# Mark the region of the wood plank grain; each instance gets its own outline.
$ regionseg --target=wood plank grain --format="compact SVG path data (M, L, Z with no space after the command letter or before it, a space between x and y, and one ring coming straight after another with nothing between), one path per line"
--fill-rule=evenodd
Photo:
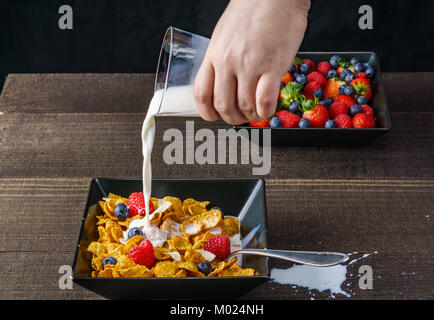
M86 113L36 114L13 113L0 115L0 177L93 177L97 176L116 177L140 177L142 162L140 133L144 115L140 113ZM434 177L434 129L433 125L434 113L392 113L393 128L389 133L362 147L273 147L271 172L265 177L272 178L342 178L401 177L415 178L422 177ZM202 177L242 177L251 176L253 164L229 164L212 165L184 164L177 164L167 165L163 160L163 151L170 142L163 141L163 134L167 129L174 128L181 130L185 140L186 132L185 125L187 118L176 118L160 117L157 121L156 139L152 156L154 176L159 178ZM224 123L220 122L210 124L200 119L194 119L195 129L211 128L215 134L219 128L229 128Z
M66 273L59 273L59 268L64 265L70 266L72 263L72 256L70 252L0 252L0 300L11 299L22 299L29 300L52 299L56 300L61 299L101 299L100 296L90 291L75 285L72 290L67 288L63 290L59 288L59 278Z
M86 112L145 112L152 96L154 84L154 74L10 74L6 79L0 99L0 111L5 112Z
M33 112L37 113L82 112L142 112L146 111L153 92L154 74L11 74L7 77L0 100L0 112ZM405 112L410 110L417 112L433 112L432 102L434 93L431 89L431 85L434 81L434 72L425 72L423 73L384 73L382 76L389 107L392 112Z
M0 179L0 201L2 205L0 209L0 252L51 252L54 256L58 252L70 252L74 250L80 228L80 223L89 190L90 180L85 178L60 178L56 179L38 178L27 178L25 179Z

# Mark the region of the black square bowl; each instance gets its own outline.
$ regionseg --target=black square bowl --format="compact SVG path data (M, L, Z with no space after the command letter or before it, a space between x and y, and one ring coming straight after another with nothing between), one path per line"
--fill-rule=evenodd
M142 189L142 180L96 178L91 181L90 189L83 216L73 264L73 281L82 286L107 298L116 299L225 299L239 296L269 279L270 272L268 258L256 256L244 256L242 266L256 269L259 275L248 277L175 278L94 278L90 276L92 271L91 262L92 254L87 251L89 244L98 239L98 233L96 225L96 216L102 214L98 201L107 196L109 192L127 197L132 193ZM182 199L193 198L203 201L207 200L211 202L210 206L219 206L225 214L238 217L241 223L241 238L254 228L259 228L248 247L267 248L267 235L265 193L265 184L263 179L253 178L240 179L152 179L152 196L161 198L168 195L178 197Z
M308 58L317 63L321 61L329 61L331 57L336 54L348 60L354 57L358 58L361 62L366 62L370 64L375 68L376 72L375 76L371 80L373 93L370 104L375 110L376 124L376 128L366 128L362 129L354 128L349 129L333 128L310 128L306 129L298 128L252 128L247 123L239 126L233 127L237 130L246 129L250 135L252 129L267 130L271 130L271 144L277 146L326 146L330 145L335 146L355 146L367 143L391 130L391 123L384 90L381 79L380 64L377 55L373 52L300 52L296 55L303 59Z

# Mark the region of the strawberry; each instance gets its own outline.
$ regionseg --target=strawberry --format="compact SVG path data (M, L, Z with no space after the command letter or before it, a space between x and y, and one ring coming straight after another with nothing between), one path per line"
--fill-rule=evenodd
M365 105L361 105L362 109L362 112L370 116L374 117L374 112L373 108L369 107L371 106Z
M322 88L326 87L327 81L324 76L320 73L316 71L313 72L312 72L307 75L308 81L309 82L315 82L319 83Z
M338 126L338 128L352 128L352 122L351 117L345 114L339 114L334 120Z
M375 123L374 118L364 113L359 113L355 115L352 121L353 127L356 128L375 128Z
M288 72L286 72L282 78L281 80L285 85L289 82L294 81L293 76Z
M257 122L251 121L248 122L250 127L270 127L269 120L270 119L265 119L265 120Z
M345 103L350 107L355 104L355 100L350 96L344 95L339 95L334 98L335 101L340 101Z
M339 114L347 114L349 109L349 106L345 103L340 101L336 101L330 105L329 109L328 109L330 117L333 121Z
M318 104L310 111L305 111L303 114L303 118L308 119L310 122L312 127L315 128L322 128L327 120L329 120L329 116L327 110L328 109L323 106L324 105Z
M327 120L329 120L329 115L326 107L318 103L318 99L316 98L313 100L308 100L303 96L301 96L303 113L303 118L308 119L310 123L312 128L322 128Z
M132 217L138 214L142 216L146 215L145 204L144 196L142 192L137 192L131 194L128 199L129 217ZM149 211L150 215L154 210L154 207L152 201L149 201Z
M289 106L292 102L297 101L299 94L303 87L302 85L296 86L294 82L289 82L286 86L280 89L279 100L279 106L284 107L289 107Z
M318 82L314 81L310 81L312 82L308 82L305 86L303 92L306 99L313 99L314 97L313 95L316 89L321 89L321 85Z
M366 73L362 72L360 72L356 74L355 77L356 78L363 78L367 79L368 78Z
M332 67L329 62L325 61L321 62L319 62L316 67L316 70L320 73L325 77L332 68Z
M223 260L230 254L230 240L228 236L224 235L218 235L209 239L204 245L204 250L208 251L214 254L218 259Z
M277 117L281 120L282 126L282 128L293 128L298 127L298 124L300 120L300 117L291 112L290 112L287 110L281 110L277 112L276 113Z
M372 96L372 91L371 87L370 82L368 79L364 78L356 78L349 83L354 87L356 96L361 96L361 95L365 96L369 101Z
M148 240L144 240L136 247L132 247L128 252L129 257L137 264L146 266L148 268L152 268L153 265L155 261L154 250L152 243Z
M315 70L315 64L312 60L308 59L303 59L302 63L305 64L307 64L309 67L311 71Z
M325 98L334 98L339 95L339 87L345 83L346 82L337 78L332 78L328 80L326 85L324 89L325 94Z

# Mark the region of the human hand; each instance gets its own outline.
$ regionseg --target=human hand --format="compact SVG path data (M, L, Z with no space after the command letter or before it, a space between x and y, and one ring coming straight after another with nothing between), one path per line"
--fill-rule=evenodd
M249 121L261 121L275 113L281 79L283 75L290 67L302 41L307 23L307 16L310 5L310 0L232 0L216 25L203 61L195 80L194 89L195 99L199 113L205 120L212 121L222 119L227 123L235 125Z

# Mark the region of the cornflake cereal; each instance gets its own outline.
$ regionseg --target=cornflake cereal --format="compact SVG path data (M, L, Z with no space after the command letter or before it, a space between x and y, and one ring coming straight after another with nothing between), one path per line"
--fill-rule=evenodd
M236 218L231 216L223 217L221 210L217 208L207 209L209 201L201 202L191 198L183 200L175 197L167 196L162 199L151 198L152 205L155 209L149 216L150 226L146 227L145 218L139 214L118 219L115 207L121 203L128 205L128 199L111 193L105 198L98 202L104 214L97 217L97 228L99 235L98 241L92 242L87 250L92 253L92 277L215 277L238 276L255 276L255 270L250 268L243 268L238 265L236 258L229 261L219 260L212 251L221 249L208 244L206 251L205 247L208 241L215 237L227 237L231 248L240 248L239 243L232 244L233 239L239 239L240 221ZM212 243L225 243L215 241Z

